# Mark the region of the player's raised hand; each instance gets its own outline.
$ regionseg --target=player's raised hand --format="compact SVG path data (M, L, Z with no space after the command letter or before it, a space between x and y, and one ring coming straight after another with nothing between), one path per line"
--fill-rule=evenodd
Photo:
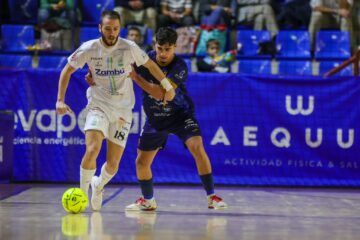
M90 69L88 69L88 73L85 75L85 79L87 83L91 86L92 86L96 85L94 79L93 80L92 75Z
M56 103L56 110L58 114L62 115L67 113L71 113L73 112L70 107L66 104L64 103L66 102L60 101L58 100Z
M175 91L173 88L168 91L166 91L164 96L163 103L166 105L168 101L172 101L174 99L175 95Z

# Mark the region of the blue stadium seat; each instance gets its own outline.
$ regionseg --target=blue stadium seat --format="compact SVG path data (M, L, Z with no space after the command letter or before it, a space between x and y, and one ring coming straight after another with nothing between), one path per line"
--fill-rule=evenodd
M280 31L278 35L277 34L276 42L277 50L278 52L276 56L278 59L290 58L299 59L309 59L311 58L310 47L310 39L308 31Z
M241 57L269 57L270 59L270 54L269 56L265 55L258 55L259 43L261 42L270 41L270 32L268 31L245 30L244 30L239 30L237 34L237 44L239 52L238 51L238 56Z
M184 60L188 68L188 73L191 73L192 71L192 60L189 58L185 58Z
M123 27L125 28L121 28L120 33L120 37L125 38L127 37L128 32L127 28Z
M299 61L290 61L282 60L284 61L279 61L279 65L278 72L279 75L312 75L312 66L311 61L303 61L305 60Z
M67 61L67 57L63 56L40 56L39 59L39 63L38 68L46 68L61 69L66 65Z
M81 44L87 41L94 39L99 38L101 35L99 31L98 27L81 27L80 30L80 42Z
M22 55L6 54L2 54L4 55L0 55L0 68L31 68L32 66L32 57L29 55Z
M238 71L239 73L256 74L271 74L271 60L240 60L238 64Z
M83 15L83 23L86 24L98 24L101 16L101 12L104 10L113 10L114 8L114 0L87 0L83 2L81 11Z
M4 51L15 52L23 52L27 51L27 47L30 45L34 45L35 43L34 30L33 26L29 25L3 25L1 26L3 41L3 49Z
M317 34L315 50L315 59L338 59L340 60L349 58L351 55L351 50L350 37L349 32L345 31L319 31Z
M36 0L7 0L10 12L11 21L17 23L23 23L21 24L28 23L35 23L37 22L37 18L39 6L40 1Z
M320 61L319 66L319 75L323 75L330 70L340 65L342 63L338 61ZM352 64L341 71L338 73L334 75L336 76L353 76L353 73Z

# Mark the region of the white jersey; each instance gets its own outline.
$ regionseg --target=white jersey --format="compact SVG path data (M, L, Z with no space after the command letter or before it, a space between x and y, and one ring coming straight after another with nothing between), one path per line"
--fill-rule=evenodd
M87 90L88 104L102 107L103 106L109 107L112 111L131 110L135 103L135 99L132 80L128 76L129 72L131 72L131 64L134 63L138 66L145 64L149 59L148 55L143 51L133 42L119 37L117 42L114 46L106 48L102 44L100 39L91 40L84 43L68 58L68 63L76 69L81 68L86 64L88 65L96 86L92 86Z

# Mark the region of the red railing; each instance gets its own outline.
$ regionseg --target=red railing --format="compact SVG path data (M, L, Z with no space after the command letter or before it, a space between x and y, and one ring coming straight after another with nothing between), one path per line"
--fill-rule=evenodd
M354 66L353 70L354 76L359 76L359 69L360 53L360 49L358 49L356 53L350 58L342 63L338 66L332 69L326 73L325 72L324 77L328 77L333 75L339 72L351 64L354 64Z

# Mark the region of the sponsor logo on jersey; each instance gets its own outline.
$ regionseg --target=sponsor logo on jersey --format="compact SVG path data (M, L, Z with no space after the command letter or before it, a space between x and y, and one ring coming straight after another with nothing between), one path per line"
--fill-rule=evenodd
M99 76L114 76L121 75L125 73L125 69L124 68L120 69L106 70L104 70L96 68L95 70L95 74Z

